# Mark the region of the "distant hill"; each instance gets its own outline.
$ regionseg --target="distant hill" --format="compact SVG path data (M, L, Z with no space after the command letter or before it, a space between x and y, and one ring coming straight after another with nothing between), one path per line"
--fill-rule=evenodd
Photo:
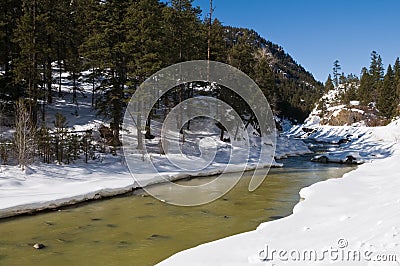
M224 26L225 41L230 49L245 39L245 40L254 50L254 52L265 59L272 71L272 78L274 82L273 92L277 93L273 96L267 97L277 115L301 122L307 117L314 107L314 104L319 100L322 95L323 89L323 84L315 79L311 73L307 71L288 54L282 47L267 40L259 35L256 31L244 28Z

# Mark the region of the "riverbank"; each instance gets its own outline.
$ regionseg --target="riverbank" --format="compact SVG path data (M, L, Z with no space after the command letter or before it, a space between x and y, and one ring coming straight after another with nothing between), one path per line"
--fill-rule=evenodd
M124 194L135 189L139 188L121 157L108 155L102 157L100 161L88 164L62 165L37 164L33 165L23 172L17 166L1 166L0 177L0 218L8 217L48 209L53 209L86 201ZM226 164L211 164L205 169L189 173L168 168L164 168L161 176L145 176L146 180L145 185L157 184L169 180L177 180L190 177L216 175L225 171ZM295 140L285 137L279 137L277 143L276 158L305 154L311 152L301 140ZM144 174L147 167L153 167L149 162L143 162L140 157L137 162L143 165L142 169ZM250 163L246 165L246 170L256 169L257 163ZM272 167L283 167L278 163L274 162ZM162 167L162 155L158 162Z
M291 214L300 197L298 193L301 188L329 178L338 178L351 170L352 166L336 164L316 164L310 161L312 154L278 160L286 167L271 169L265 182L256 190L251 193L248 192L248 186L254 172L246 172L232 190L219 199L208 204L188 208L166 204L152 197L148 196L140 189L132 193L103 200L98 200L58 209L58 211L45 211L37 214L1 219L0 223L1 247L0 265L153 265L180 251L205 243L254 229L265 220L275 220ZM197 185L211 182L216 177L190 178L178 181L178 185L195 186L205 193L209 193L209 188ZM159 184L153 187L159 189L158 194L168 196L169 192L162 188L168 184ZM38 251L32 248L33 243L44 243L46 249ZM227 182L236 176L237 173L225 175L220 181ZM196 197L193 193L187 192L182 197ZM223 187L217 186L212 189L222 191Z
M299 196L304 199L296 205L292 215L279 220L263 223L255 230L202 245L176 254L158 265L246 265L250 264L271 265L313 265L317 263L324 265L400 265L400 198L399 194L400 182L399 174L400 148L400 122L396 121L385 127L373 128L329 127L314 125L307 132L298 127L288 132L289 136L330 142L345 138L354 138L343 146L334 148L330 152L343 155L353 152L372 158L354 171L347 174L342 178L324 181L302 189Z

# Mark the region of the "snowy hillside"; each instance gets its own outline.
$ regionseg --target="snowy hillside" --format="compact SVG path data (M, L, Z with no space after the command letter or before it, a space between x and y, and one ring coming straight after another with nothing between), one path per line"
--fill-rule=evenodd
M385 125L386 121L379 116L379 112L376 107L376 103L372 102L367 106L362 105L359 100L355 97L348 101L343 100L344 95L348 89L348 85L339 85L339 86L328 91L321 97L304 123L305 126L316 124L335 126L353 126L357 127L370 126L376 126Z

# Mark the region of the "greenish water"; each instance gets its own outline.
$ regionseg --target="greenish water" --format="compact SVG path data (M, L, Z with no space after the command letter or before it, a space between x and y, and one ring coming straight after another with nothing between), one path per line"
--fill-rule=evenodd
M247 190L250 177L249 173L224 197L212 203L197 207L179 207L166 204L147 196L142 192L127 196L92 202L71 208L66 208L56 211L0 220L0 265L152 265L182 250L207 242L231 235L255 229L260 223L280 218L291 214L293 206L299 201L298 193L301 188L322 180L339 177L355 168L338 165L309 163L309 157L299 157L283 160L285 168L272 170L260 188L251 193ZM214 177L179 181L186 184L198 184ZM44 243L47 247L39 251L31 247L36 242Z

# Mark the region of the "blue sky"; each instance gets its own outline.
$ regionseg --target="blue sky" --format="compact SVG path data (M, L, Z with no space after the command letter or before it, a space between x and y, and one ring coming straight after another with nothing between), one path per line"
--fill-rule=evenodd
M266 39L278 44L318 80L325 82L327 77L332 71L332 63L338 58L342 66L342 71L346 74L352 73L359 76L362 66L368 67L370 62L370 53L374 50L380 54L386 70L388 64L393 64L396 58L400 56L400 0L246 0L213 0L215 10L213 16L218 18L225 25L239 26L253 29ZM203 15L209 12L209 0L194 0L194 5L202 7Z

